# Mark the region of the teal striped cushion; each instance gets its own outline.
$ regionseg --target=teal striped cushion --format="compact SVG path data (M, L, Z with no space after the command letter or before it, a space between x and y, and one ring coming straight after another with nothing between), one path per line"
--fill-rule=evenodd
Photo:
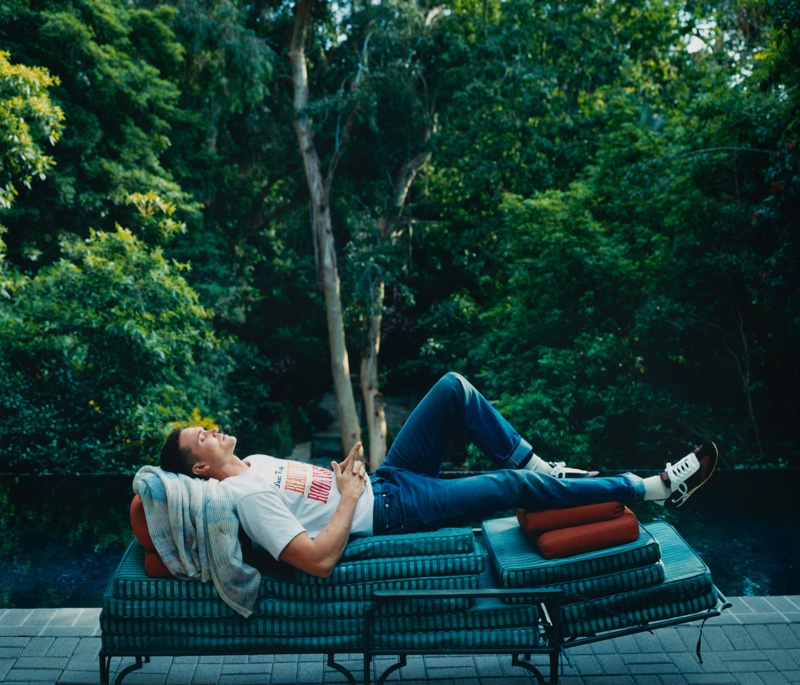
M394 557L345 562L339 562L329 578L321 578L297 570L297 582L306 585L338 585L344 583L360 583L414 577L451 576L469 574L479 574L484 570L485 556L482 550L476 549L466 554L436 554L427 556Z
M598 616L579 621L571 621L563 625L563 635L574 637L592 635L605 631L632 626L642 626L649 622L680 617L714 608L717 603L717 592L713 589L695 596L663 602L655 606L631 610L612 615Z
M713 582L708 567L682 538L672 526L664 522L655 522L644 527L660 542L665 575L663 583L642 590L622 593L588 602L584 602L564 607L562 614L564 621L570 624L570 634L584 634L636 625L649 618L651 609L657 608L670 612L670 617L680 614L682 602L689 599L689 606L696 606L697 600L702 604L713 590Z
M631 543L577 555L564 559L544 559L519 525L516 517L487 520L482 526L483 540L500 585L507 588L526 587L537 587L600 575L605 575L627 569L655 564L660 558L659 544L648 531L641 527L639 538Z
M564 604L589 601L597 598L615 594L649 587L663 582L665 575L665 570L662 563L657 563L605 575L579 579L543 586L538 589L561 589L564 593L563 600ZM512 598L507 603L519 603L527 600L516 600Z
M431 532L354 538L350 540L342 556L341 561L407 556L423 556L443 554L452 554L459 555L472 552L474 548L474 536L471 528L462 527L458 528L446 528Z
M103 632L102 637L102 646L107 649L154 655L162 654L171 655L178 653L203 655L208 654L256 654L260 652L294 654L328 652L346 653L362 651L363 635L346 635L291 637L285 637L278 635L219 637L132 635L128 634L120 635Z
M221 600L209 599L205 600L179 599L174 600L160 599L119 599L107 595L103 598L102 607L109 615L134 619L152 618L227 618L239 615ZM362 616L370 605L370 601L354 602L330 602L326 603L306 602L261 598L255 604L253 616L297 618L349 618Z
M239 615L221 600L173 599L120 599L107 595L103 599L103 609L111 616L129 618L229 618ZM363 616L367 608L371 606L371 600L356 601L304 602L261 597L255 606L253 616L296 618L351 618ZM457 598L442 598L434 600L405 600L389 606L386 611L401 614L425 612L430 613L439 612L462 611L472 606L472 600Z
M390 633L375 635L372 643L374 648L386 650L414 650L444 652L448 649L463 649L480 650L523 649L537 646L539 638L537 629L532 628L520 628L516 629L500 629L465 631L420 632L416 633Z
M398 579L334 585L302 585L278 575L262 575L260 599L279 599L310 602L351 601L368 600L375 589L399 590L446 589L469 589L478 587L478 574ZM141 600L173 600L184 601L185 607L189 601L206 600L221 601L213 584L173 579L149 578L144 571L144 550L135 540L126 552L105 595L118 599ZM479 550L473 553L477 557Z
M186 636L207 637L248 637L271 636L297 637L339 635L359 635L363 633L363 618L336 619L321 618L311 619L302 619L269 617L193 618L151 618L135 619L112 616L107 612L101 612L100 621L101 629L105 632L116 634L182 637Z
M513 628L532 627L538 622L539 612L537 606L527 605L509 606L494 598L477 598L473 607L466 611L427 615L402 615L394 616L376 615L373 631L377 633L448 631L479 629L493 630L501 628Z
M262 584L265 596L302 601L355 601L371 598L373 590L429 590L433 589L452 590L473 589L479 587L478 574L473 575L443 576L424 578L411 578L362 583L345 584L336 586L324 585L317 586L266 580Z

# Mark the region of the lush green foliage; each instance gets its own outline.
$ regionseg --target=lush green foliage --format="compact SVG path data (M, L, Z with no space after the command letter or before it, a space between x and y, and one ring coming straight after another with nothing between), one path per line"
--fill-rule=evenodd
M128 230L119 228L115 233L93 232L88 240L73 240L62 244L63 257L31 277L20 278L11 297L0 302L0 367L4 380L0 394L0 404L4 409L0 423L2 470L87 472L99 468L105 471L123 470L155 458L154 442L169 422L185 418L198 401L191 391L203 385L185 380L200 373L209 384L217 380L208 368L197 363L215 344L205 324L207 314L176 267L164 258L159 249L148 248Z
M800 197L800 20L794 0L737 0L532 3L526 0L449 0L436 9L411 0L316 5L308 43L311 116L323 165L336 161L331 190L335 237L340 247L350 350L359 350L375 282L387 283L381 363L385 392L420 391L449 367L468 373L546 457L610 466L655 466L709 434L721 442L726 465L796 464L800 328L798 273ZM330 385L325 330L301 159L296 144L287 52L293 24L292 3L223 1L10 0L0 8L0 101L0 131L24 131L22 148L0 141L0 187L6 188L0 223L8 228L0 317L0 451L4 469L122 469L154 458L157 441L173 423L207 416L239 434L242 451L286 451L324 417L314 407ZM431 157L398 208L397 175L422 154Z
M44 140L53 145L58 141L62 131L63 112L50 99L46 90L58 82L44 69L11 63L7 52L0 52L0 174L0 207L8 209L18 194L15 183L20 182L30 189L34 175L44 181L47 171L53 167L53 158L46 154L42 146Z

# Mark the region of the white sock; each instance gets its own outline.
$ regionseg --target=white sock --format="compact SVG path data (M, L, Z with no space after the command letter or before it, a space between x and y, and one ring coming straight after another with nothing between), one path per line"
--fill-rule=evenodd
M552 473L553 469L550 465L533 452L531 457L522 469L549 475Z
M666 500L671 494L671 489L665 484L660 475L644 478L643 480L645 488L645 501L654 501Z

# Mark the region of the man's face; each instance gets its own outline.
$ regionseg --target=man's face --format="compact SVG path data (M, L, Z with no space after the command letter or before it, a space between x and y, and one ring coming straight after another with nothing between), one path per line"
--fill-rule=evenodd
M198 463L204 463L214 468L224 465L233 455L236 443L236 438L222 433L216 428L206 430L200 427L192 427L181 430L179 441L181 448L190 447L192 451L198 458Z

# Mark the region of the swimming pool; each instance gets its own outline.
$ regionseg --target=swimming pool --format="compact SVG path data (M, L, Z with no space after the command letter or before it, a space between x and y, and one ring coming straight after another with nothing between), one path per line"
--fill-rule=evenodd
M133 537L128 519L132 476L6 476L0 478L0 607L38 608L43 607L99 607L105 587L122 554ZM674 526L706 562L719 589L728 596L758 596L800 594L800 470L722 471L682 509L666 511L652 503L633 507L642 522L662 517Z

